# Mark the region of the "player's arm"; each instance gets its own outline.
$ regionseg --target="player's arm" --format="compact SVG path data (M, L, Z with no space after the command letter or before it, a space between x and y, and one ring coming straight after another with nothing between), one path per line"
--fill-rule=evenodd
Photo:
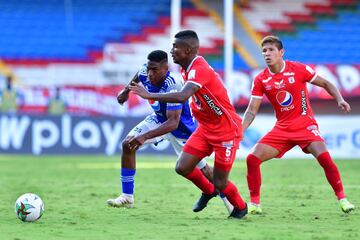
M124 89L123 89L118 93L117 98L118 103L122 105L123 103L127 101L129 96L130 90L130 86L135 83L137 83L139 82L138 73L136 73L130 82L126 85Z
M348 113L351 111L351 107L350 106L343 98L340 92L336 86L329 81L325 79L318 75L311 83L315 85L323 88L336 100L338 105L344 112L344 113Z
M146 140L161 136L177 129L180 119L182 109L178 109L180 110L167 110L167 120L157 128L140 135L135 137L135 136L130 139L129 140L129 144L130 148L135 149L136 149L142 145Z
M255 118L258 111L260 107L262 100L261 98L251 97L250 101L246 110L243 116L242 125L243 131L245 131L251 124Z
M138 84L134 84L130 86L130 90L141 97L145 99L154 100L165 102L176 103L183 103L197 91L197 90L201 87L191 82L187 82L181 90L181 91L177 92L163 93L151 93L147 91L144 87Z

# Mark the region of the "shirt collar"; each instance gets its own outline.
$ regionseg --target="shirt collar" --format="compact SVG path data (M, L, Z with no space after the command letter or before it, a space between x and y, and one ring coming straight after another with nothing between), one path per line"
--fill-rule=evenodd
M199 58L200 58L200 56L196 56L191 62L189 66L187 67L186 72L188 72L192 66L195 60Z
M281 73L285 70L286 64L286 63L283 59L283 67L280 71L279 73ZM270 69L269 67L268 69L270 74L273 75L277 73L273 73Z

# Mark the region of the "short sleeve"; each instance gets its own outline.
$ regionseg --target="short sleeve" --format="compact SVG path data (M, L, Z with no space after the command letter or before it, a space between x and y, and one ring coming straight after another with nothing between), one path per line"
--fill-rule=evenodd
M298 62L297 67L300 73L301 78L303 82L310 82L314 81L317 76L317 74L315 70L311 67L307 65L300 63L299 64Z
M195 68L190 70L188 74L187 81L195 84L201 87L207 83L208 80L212 78L212 74L215 74L212 70L204 67L199 67L201 68Z
M259 74L254 80L252 84L251 93L251 97L257 98L261 99L263 96L263 90L262 85Z
M143 81L147 79L147 67L145 63L144 65L142 65L137 74L140 81Z
M182 87L177 81L181 81L177 79L176 79L175 83L172 84L167 87L165 92L167 93L176 92L180 91ZM182 109L183 104L181 103L167 103L167 105L166 109L169 110L177 110Z

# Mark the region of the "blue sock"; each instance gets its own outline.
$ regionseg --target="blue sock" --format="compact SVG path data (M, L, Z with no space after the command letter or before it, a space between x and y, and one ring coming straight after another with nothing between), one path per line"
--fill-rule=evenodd
M131 169L123 168L122 167L121 172L122 191L122 192L126 194L131 194L131 196L134 192L134 178L136 171L136 169Z

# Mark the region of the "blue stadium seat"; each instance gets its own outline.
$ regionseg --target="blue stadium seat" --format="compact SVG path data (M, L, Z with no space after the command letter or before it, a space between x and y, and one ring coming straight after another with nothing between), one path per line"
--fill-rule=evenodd
M290 59L295 59L302 62L325 64L360 64L360 56L359 51L356 50L356 47L360 41L360 3L357 10L347 11L339 11L337 17L333 19L318 19L316 23L316 30L300 29L295 36L282 36L286 52L286 57Z
M0 40L1 46L7 46L0 48L0 57L7 58L20 58L35 59L43 57L46 58L61 58L86 59L89 48L101 50L106 41L119 41L123 40L124 34L134 34L140 32L142 26L148 26L155 25L159 16L164 15L169 15L169 8L170 0L134 0L130 1L124 0L80 0L72 1L72 15L66 16L64 2L63 0L20 0L14 1L0 0L1 11L0 12Z

